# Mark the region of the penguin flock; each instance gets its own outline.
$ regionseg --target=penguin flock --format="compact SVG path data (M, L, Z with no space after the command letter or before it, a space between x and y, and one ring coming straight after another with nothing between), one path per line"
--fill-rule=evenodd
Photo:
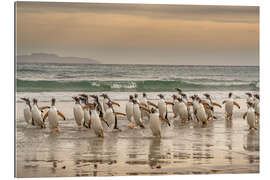
M172 106L173 119L182 123L186 123L188 121L192 121L198 123L199 127L205 127L209 122L213 122L217 118L215 114L215 108L222 108L222 104L225 108L225 119L231 122L233 115L235 105L240 110L240 106L233 98L233 94L230 92L227 99L223 101L221 105L216 102L214 102L210 94L204 93L202 98L195 94L189 97L179 88L175 88L177 94L172 95L172 101L166 101L164 94L156 94L159 99L156 104L148 100L146 93L142 93L142 99L139 101L138 94L130 95L125 108L125 113L115 111L115 106L121 106L117 102L113 101L108 95L103 93L99 96L95 95L80 94L71 98L74 100L73 111L74 119L79 129L85 128L93 130L96 136L104 138L104 134L103 123L115 130L121 131L118 126L118 116L126 116L130 129L137 128L147 128L143 119L147 119L149 123L149 128L151 129L153 136L162 137L161 125L163 122L170 126L169 115L167 106ZM42 128L46 128L46 119L48 119L48 126L52 133L54 131L59 132L60 130L58 121L59 117L64 120L66 120L65 116L56 108L56 99L52 97L50 106L45 106L39 107L37 99L32 99L32 106L29 98L19 98L26 103L24 110L24 116L26 123ZM246 101L247 105L247 111L243 115L243 119L246 119L250 130L253 129L257 129L259 121L260 115L259 103L260 99L258 94L252 94L248 92Z

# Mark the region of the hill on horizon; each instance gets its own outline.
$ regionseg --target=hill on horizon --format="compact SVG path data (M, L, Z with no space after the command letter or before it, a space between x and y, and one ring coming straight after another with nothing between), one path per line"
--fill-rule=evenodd
M60 56L56 54L42 53L33 53L30 55L18 55L17 58L17 63L58 63L77 64L100 64L100 62L96 60L88 58L77 57L67 56L69 57Z

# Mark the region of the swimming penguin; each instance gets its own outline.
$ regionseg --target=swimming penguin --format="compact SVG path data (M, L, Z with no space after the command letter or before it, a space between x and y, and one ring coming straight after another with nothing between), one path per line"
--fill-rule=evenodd
M256 119L255 115L254 104L250 102L247 102L248 108L247 112L244 113L243 118L244 120L247 116L247 122L249 126L249 130L254 129L256 129L255 125Z
M31 113L32 111L32 116L35 126L38 126L42 128L46 128L46 126L44 122L43 123L42 112L40 112L44 109L46 109L50 107L48 106L38 107L37 103L37 99L33 98L33 105L32 109Z
M188 113L186 104L183 102L182 98L178 97L176 102L175 103L176 113L178 117L179 115L179 119L180 118L182 122L186 122L188 118Z
M127 119L130 123L130 126L128 127L133 128L134 128L134 126L132 122L133 116L133 102L134 98L133 95L130 95L129 97L129 101L127 102L125 110L126 110L126 113Z
M226 115L226 119L232 120L233 111L233 107L234 105L238 107L240 110L240 107L238 103L234 101L232 97L232 93L230 92L228 96L229 99L224 101L223 100L223 104L225 104Z
M142 121L141 117L141 113L140 106L137 100L133 99L133 117L136 124L136 125L142 127L140 128L145 128L145 126Z
M52 133L55 128L56 132L59 132L60 131L58 121L58 115L64 119L62 120L65 120L65 116L59 111L57 109L55 105L56 99L54 98L52 98L51 103L51 108L50 106L48 113L47 111L43 118L43 122L48 116L49 126L50 129Z
M145 107L141 107L142 109L142 111L146 111L150 114L149 125L152 132L153 136L159 136L160 138L162 137L161 132L161 125L160 120L161 120L165 121L170 127L170 125L169 121L165 119L160 117L158 112L157 109L153 108L152 107L150 111L149 109Z
M84 113L84 119L83 126L87 128L91 128L91 125L90 112L89 108L85 108L83 109ZM81 102L86 106L89 105L88 95L84 94L79 94Z
M24 101L25 101L26 104L24 108L24 117L27 124L33 123L31 124L34 125L34 121L32 117L32 109L29 98L19 98Z
M83 108L80 103L80 99L77 97L72 97L75 101L75 103L73 107L73 112L75 121L79 128L81 129L83 125L83 121L82 123L84 117L84 113Z

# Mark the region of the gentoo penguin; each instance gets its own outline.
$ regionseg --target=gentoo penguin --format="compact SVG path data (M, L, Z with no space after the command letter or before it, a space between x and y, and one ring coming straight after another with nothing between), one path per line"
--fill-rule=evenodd
M82 123L84 117L84 113L83 108L80 103L80 99L77 97L72 97L75 101L75 103L73 107L73 111L74 117L76 123L81 130L83 123L83 121Z
M249 130L254 129L256 129L255 124L256 119L255 115L254 104L250 103L252 102L247 102L248 108L247 112L245 114L244 112L243 118L244 120L247 116L247 122L249 126Z
M47 111L43 118L43 122L48 116L49 126L49 127L52 133L55 128L56 132L59 132L60 130L58 126L59 126L58 123L58 115L64 119L62 120L65 120L65 116L59 111L57 109L55 105L56 99L54 98L52 98L51 103L51 108L50 106L49 111Z
M248 92L246 93L245 93L248 97L247 98L247 102L253 103L253 101L252 94ZM247 106L248 107L249 107L248 103Z
M175 103L176 113L178 117L179 115L179 119L180 118L182 122L186 122L188 118L188 113L186 104L183 102L182 98L178 97L176 102Z
M108 104L107 104L110 100L113 105L117 105L119 107L121 106L117 103L111 100L108 95L103 93L102 95L99 95L104 98L103 101L103 105L104 111L105 113L108 107Z
M190 103L192 105L193 113L193 119L199 121L197 117L196 118L196 113L195 113L199 107L199 104L196 99L197 95L194 95L189 97L192 99L192 102L188 102L188 107Z
M32 111L32 117L34 121L35 126L40 126L42 128L46 128L46 126L44 122L43 123L42 112L40 112L44 109L49 108L49 106L39 107L38 107L37 103L37 99L33 98L33 105L31 113Z
M173 100L173 104L172 109L174 116L175 119L177 116L176 103L177 101L178 103L177 97L174 93L172 96Z
M208 93L204 93L203 95L207 98L204 100L211 108L210 109L208 108L205 109L206 113L208 117L208 119L214 120L212 119L217 119L214 115L214 106L216 106L220 108L222 108L222 106L215 102L213 102L211 97Z
M97 105L95 101L94 104L90 104L89 106L91 113L91 124L92 128L97 136L100 137L104 138L104 132L103 127L101 123L101 120L96 110L96 107Z
M26 104L24 108L24 117L27 124L33 123L31 124L34 125L34 121L32 117L32 109L29 98L19 98L24 101L25 101Z
M141 101L141 105L147 108L149 108L149 106L147 104L147 100L148 102L146 93L143 93L143 97ZM141 111L142 119L142 121L144 117L147 117L149 121L150 116L149 112L145 111Z
M183 93L181 93L181 95L182 99L181 97L182 100L185 104L187 108L188 116L188 120L192 120L192 114L191 116L190 106L187 106L188 100L187 95Z
M130 126L128 127L133 128L134 128L134 126L132 122L133 116L133 102L134 98L133 95L130 95L129 97L129 101L127 102L125 110L126 110L126 113L127 119L130 123Z
M167 104L164 98L164 96L165 95L161 94L156 95L160 97L160 101L159 99L158 104L159 113L161 117L167 119L168 121L167 106L168 102Z
M178 93L180 95L180 97L183 91L179 88L174 88Z
M137 93L135 93L134 96L134 100L136 100L139 105L140 103L139 98Z
M254 102L255 110L256 118L257 122L256 120L257 124L259 122L260 114L260 98L258 94L254 94L253 97L254 95Z
M196 102L193 103L194 102L189 102L188 105L194 105L194 103L197 103L195 104L196 108L194 111L194 113L197 119L200 126L204 125L203 124L207 125L207 120L208 122L207 116L205 110L205 106L204 106L202 101L197 95L195 98Z
M117 126L117 118L114 116L121 115L126 116L126 114L118 112L115 112L111 102L110 100L107 105L108 105L108 108L106 112L105 111L104 119L108 124L109 125L113 124L114 122L114 129L118 129L120 130Z
M94 103L95 101L97 103L96 107L97 113L98 113L100 118L103 118L104 116L104 114L105 110L103 113L103 109L101 104L100 103L99 99L97 95L88 95L94 99Z
M89 108L85 108L83 109L84 113L84 119L83 126L87 128L91 128L91 125L90 112ZM81 102L86 106L89 105L88 95L84 94L79 94Z
M165 119L160 117L158 112L157 109L153 108L152 107L150 111L148 108L141 106L143 107L141 107L143 111L147 111L150 114L149 125L152 132L153 136L159 136L160 138L162 137L161 132L161 126L160 119L164 121L170 126L170 125L169 121Z
M223 104L225 104L226 115L226 119L232 120L233 111L233 107L234 105L238 107L240 110L240 107L238 103L234 101L232 97L232 93L230 92L228 96L229 99L224 101L223 100Z
M140 106L137 100L133 99L133 117L136 124L136 125L142 127L140 128L145 128L145 127L142 121L141 117L141 113Z

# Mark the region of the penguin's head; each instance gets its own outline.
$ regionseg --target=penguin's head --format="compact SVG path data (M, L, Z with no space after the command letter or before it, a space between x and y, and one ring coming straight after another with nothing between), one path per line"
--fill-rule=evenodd
M89 97L85 94L80 94L78 95L87 99Z
M184 101L181 99L183 98L178 97L177 100L180 102Z
M108 95L104 93L99 96L103 97L104 99L108 98Z
M178 91L179 94L183 93L181 92L183 91L179 88L173 88L177 91Z
M35 98L32 99L33 104L37 104L37 99Z
M246 93L245 93L248 97L252 97L252 94L248 92Z
M129 100L133 100L134 99L133 95L129 95Z
M195 98L194 94L193 96L189 96L189 99L190 97L193 101Z
M30 101L29 98L19 98L22 100L26 102L26 104L30 105Z
M145 92L143 92L143 97L146 98L147 96Z
M74 96L73 95L72 99L75 100L76 103L80 103L80 99L78 97Z
M136 92L134 95L135 98L138 98L138 94Z
M160 99L162 99L164 98L164 96L165 95L161 94L156 95L160 97Z
M230 98L232 97L232 93L230 92L228 95L229 99Z
M186 99L187 101L187 95L183 93L181 93L182 98Z
M209 94L207 93L202 94L208 99L210 99L211 98Z
M260 98L258 94L254 94L253 96L257 99L259 100Z
M86 98L84 97L79 97L79 98L82 103L86 104Z
M107 103L106 103L110 109L111 107L112 109L112 102L110 101Z
M254 108L255 106L256 105L250 102L246 102L248 106L249 107L250 107Z
M132 100L133 104L138 104L137 100L135 99Z
M51 100L51 105L54 106L56 102L56 98L55 100L54 96Z
M177 98L177 97L174 93L172 96L173 100L176 100Z
M157 111L158 110L152 107L150 111L152 112L150 113L156 113Z

